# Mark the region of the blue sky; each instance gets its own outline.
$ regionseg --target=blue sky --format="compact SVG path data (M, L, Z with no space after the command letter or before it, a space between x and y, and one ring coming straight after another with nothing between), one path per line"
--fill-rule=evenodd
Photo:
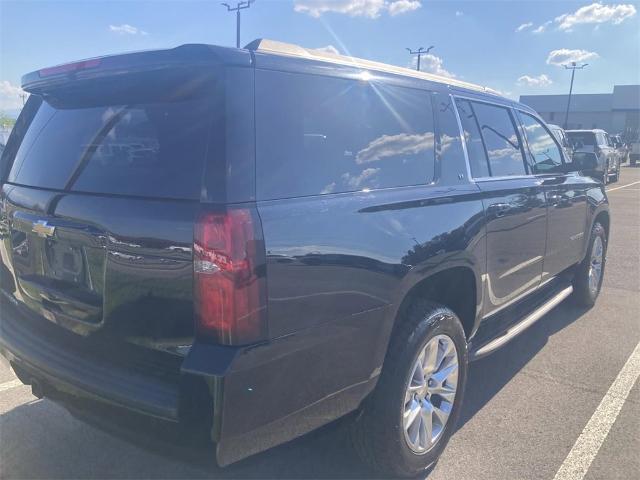
M243 11L242 44L261 36L314 48L330 46L350 55L409 67L411 59L405 48L435 45L431 56L423 59L424 69L492 87L514 98L522 94L545 93L566 93L570 74L557 64L574 60L590 63L588 68L577 73L575 91L579 93L611 92L613 84L640 84L640 2L508 1L351 0L257 0L250 9ZM10 111L20 106L19 88L21 75L35 69L84 58L120 52L170 47L195 42L229 45L235 44L235 18L216 1L163 0L147 1L20 1L0 0L0 110Z

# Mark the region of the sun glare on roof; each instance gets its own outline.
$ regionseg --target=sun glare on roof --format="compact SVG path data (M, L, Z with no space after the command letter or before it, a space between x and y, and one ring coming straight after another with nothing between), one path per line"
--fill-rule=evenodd
M359 80L367 82L371 80L372 79L372 75L367 71L362 71L358 76Z

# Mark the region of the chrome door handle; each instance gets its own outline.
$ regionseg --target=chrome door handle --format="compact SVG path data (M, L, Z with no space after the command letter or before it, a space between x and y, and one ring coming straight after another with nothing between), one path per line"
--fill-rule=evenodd
M497 204L493 204L488 207L488 213L489 213L498 218L505 216L510 209L512 207L507 203L495 203Z

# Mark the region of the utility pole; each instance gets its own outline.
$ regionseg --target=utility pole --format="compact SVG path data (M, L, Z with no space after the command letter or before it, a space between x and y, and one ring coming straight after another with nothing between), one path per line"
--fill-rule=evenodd
M248 9L255 0L248 0L244 1L237 2L236 6L232 7L226 3L220 4L226 7L228 12L236 11L236 48L240 48L240 36L241 16L240 11L243 9Z
M27 94L23 92L19 94L20 98L21 98L23 107L25 106L25 102L27 97Z
M428 54L434 47L435 46L430 46L429 48L425 50L424 47L421 47L417 50L413 50L409 48L405 49L412 55L417 55L417 71L420 71L421 60L421 56L424 54Z
M574 81L575 71L583 69L589 65L585 63L580 66L577 66L576 62L571 62L570 66L564 64L564 68L572 71L571 77L570 88L568 98L564 124L564 129L568 129L568 120L570 108L572 92Z

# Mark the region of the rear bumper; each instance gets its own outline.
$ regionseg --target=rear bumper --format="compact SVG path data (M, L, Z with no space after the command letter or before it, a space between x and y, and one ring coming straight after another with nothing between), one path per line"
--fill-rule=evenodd
M32 318L3 299L0 303L0 355L6 359L22 382L31 386L35 395L45 397L62 405L74 415L89 423L144 447L165 446L171 445L178 455L187 445L192 451L206 449L212 458L211 431L212 406L206 383L200 379L179 373L180 359L175 362L159 362L157 358L137 359L129 353L113 347L113 362L82 344L88 340L46 322Z
M386 333L383 327L384 309L366 312L334 325L324 325L260 345L245 347L228 347L195 343L174 376L147 375L96 360L89 354L80 355L73 346L53 340L47 333L29 328L29 321L3 305L0 315L0 354L8 359L22 381L41 385L44 395L62 404L78 416L109 431L129 431L129 437L155 437L160 432L178 445L198 440L215 443L216 458L219 464L226 465L290 440L328 423L356 409L378 381L379 365L354 360L354 349L370 351ZM367 335L362 335L362 324L368 325ZM53 324L46 326L53 332L60 329ZM65 341L72 343L73 337L66 332Z
M179 421L179 385L145 376L112 366L106 366L86 357L79 358L70 351L65 351L62 346L45 340L30 329L25 327L23 321L7 308L3 308L0 326L0 353L11 363L23 382L30 384L34 381L40 384L47 395L47 390L79 399L98 400L104 403L172 422Z

